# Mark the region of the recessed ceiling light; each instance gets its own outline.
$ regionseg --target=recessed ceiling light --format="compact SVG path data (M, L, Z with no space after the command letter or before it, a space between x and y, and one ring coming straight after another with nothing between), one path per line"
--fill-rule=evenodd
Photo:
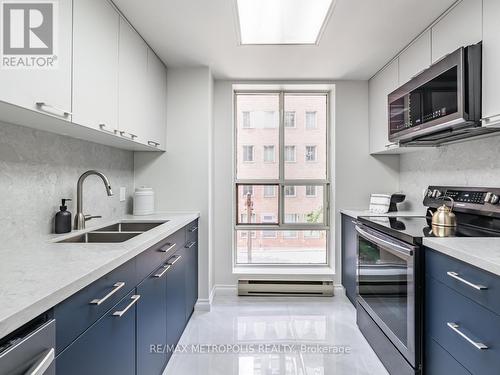
M316 44L332 7L333 0L236 0L240 32L240 44Z

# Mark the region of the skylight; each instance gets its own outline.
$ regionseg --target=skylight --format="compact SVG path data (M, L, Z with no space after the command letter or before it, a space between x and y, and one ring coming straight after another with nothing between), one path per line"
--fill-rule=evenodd
M239 20L240 34L240 38L241 44L313 44L317 43L324 24L325 24L333 0L236 0Z

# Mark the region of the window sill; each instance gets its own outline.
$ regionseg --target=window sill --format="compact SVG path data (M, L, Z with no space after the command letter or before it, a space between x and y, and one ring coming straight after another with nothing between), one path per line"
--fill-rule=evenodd
M291 267L283 266L279 267L267 266L269 267L255 265L257 266L245 266L243 267L239 266L233 267L232 273L235 275L306 275L327 276L331 276L335 274L334 270L328 266L289 266Z

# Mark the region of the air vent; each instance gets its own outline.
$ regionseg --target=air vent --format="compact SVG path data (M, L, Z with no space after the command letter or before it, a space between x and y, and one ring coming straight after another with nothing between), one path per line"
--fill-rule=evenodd
M242 296L316 296L331 297L334 293L333 282L328 280L302 280L252 280L244 279L238 281L238 295Z

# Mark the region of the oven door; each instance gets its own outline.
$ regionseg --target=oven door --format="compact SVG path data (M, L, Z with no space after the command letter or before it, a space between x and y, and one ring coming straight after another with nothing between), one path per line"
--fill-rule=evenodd
M416 358L415 317L415 252L417 248L367 227L359 224L356 228L358 235L358 301L367 312L412 366L415 367Z

